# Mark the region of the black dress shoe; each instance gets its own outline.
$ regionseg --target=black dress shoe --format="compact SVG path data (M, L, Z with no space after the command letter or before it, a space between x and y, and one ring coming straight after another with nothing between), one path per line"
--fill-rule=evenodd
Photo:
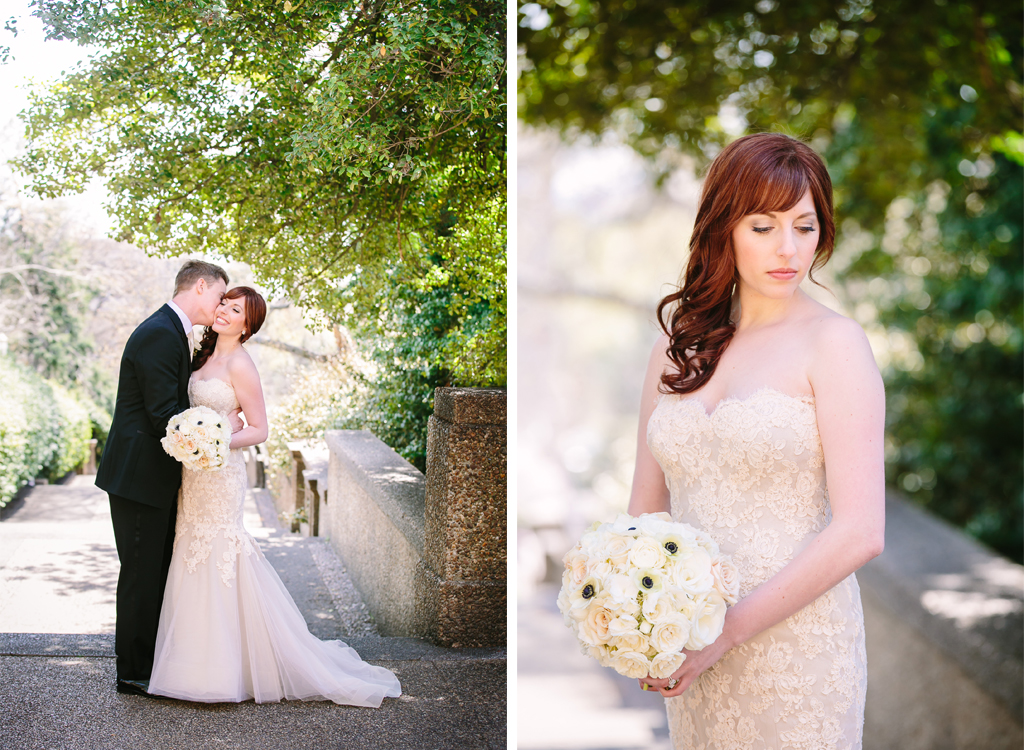
M164 696L158 696L148 692L149 684L149 680L131 680L117 679L116 689L118 693L129 694L152 698L161 698Z

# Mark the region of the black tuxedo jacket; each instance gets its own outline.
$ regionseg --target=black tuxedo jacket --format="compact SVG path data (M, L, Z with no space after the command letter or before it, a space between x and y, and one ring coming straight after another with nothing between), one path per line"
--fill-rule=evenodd
M189 407L188 388L191 366L187 337L179 317L167 304L139 325L130 337L121 358L117 396L112 424L95 481L96 485L109 493L157 508L169 508L176 500L181 481L182 465L165 452L160 443L170 419Z

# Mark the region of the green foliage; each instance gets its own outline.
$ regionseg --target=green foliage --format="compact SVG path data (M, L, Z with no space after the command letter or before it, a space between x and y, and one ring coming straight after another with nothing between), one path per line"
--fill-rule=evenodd
M74 392L76 398L89 409L93 435L103 444L109 429L115 391L109 377L99 370L93 357L94 344L86 330L91 303L99 295L93 282L79 272L76 244L63 234L60 226L64 219L58 211L40 210L30 215L9 207L0 218L0 329L4 330L8 349L13 358L46 379Z
M377 0L361 3L315 0L292 3L232 2L39 0L34 6L54 38L73 38L104 51L33 100L24 114L30 147L15 162L41 196L55 196L79 190L95 175L105 180L121 237L158 254L214 253L250 264L258 283L322 314L324 324L340 323L367 338L384 340L412 329L388 301L455 278L461 294L449 296L452 333L429 364L460 384L505 381L505 5L494 0ZM396 414L407 401L409 383L389 394L378 388L380 414ZM424 390L413 400L430 401Z
M25 483L41 475L52 481L60 478L88 458L88 441L93 433L88 408L59 385L44 380L34 373L5 356L0 356L0 374L5 386L0 392L0 507L8 503Z
M893 359L884 369L889 395L888 478L913 497L1015 560L1024 558L1022 366L1021 273L1022 58L1018 3L885 3L763 0L750 6L702 1L675 5L643 0L546 0L521 6L519 114L528 122L555 126L567 136L613 130L668 172L685 153L704 165L732 138L744 132L775 130L806 139L825 157L834 181L839 224L836 263L860 321L887 334Z

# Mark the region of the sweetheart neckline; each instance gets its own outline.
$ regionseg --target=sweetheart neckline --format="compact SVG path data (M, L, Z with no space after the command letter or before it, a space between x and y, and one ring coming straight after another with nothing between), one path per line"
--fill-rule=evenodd
M763 386L744 397L727 396L719 400L714 406L713 410L709 413L702 399L697 395L678 394L676 393L662 394L662 399L666 396L678 396L681 403L693 403L708 420L713 419L723 405L730 403L742 403L752 400L756 397L769 394L775 395L813 406L815 399L813 394L794 395L786 393L769 386Z
M204 379L202 378L196 378L194 372L190 379L197 383L204 383L208 382L215 381L219 382L233 389L233 387L231 383L222 379L213 377Z

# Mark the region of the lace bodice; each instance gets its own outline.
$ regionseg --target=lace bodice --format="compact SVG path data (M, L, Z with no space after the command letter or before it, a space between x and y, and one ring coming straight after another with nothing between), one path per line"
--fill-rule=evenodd
M725 398L709 415L698 396L662 395L648 423L647 443L663 471L670 492L672 517L706 530L739 567L741 599L778 572L819 534L832 519L813 397L794 397L766 387L743 399ZM863 617L856 580L853 574L800 611L728 652L679 697L666 701L674 747L708 750L860 750L866 682Z
M252 554L256 548L242 524L243 503L248 483L242 452L236 449L231 451L227 464L219 471L212 472L184 470L176 530L175 547L181 537L191 539L183 558L188 570L194 573L197 565L204 564L209 560L213 540L221 536L227 540L228 546L221 559L216 561L223 583L230 587L236 575L235 559L238 553ZM200 380L193 373L188 388L191 406L206 406L225 416L239 406L234 390L230 383L219 379Z
M191 406L206 406L225 416L239 406L234 390L230 383L217 378L205 379L198 379L194 373L189 381L188 392Z
M745 399L723 399L709 416L698 397L671 394L662 396L648 424L648 442L665 475L671 497L673 517L707 530L739 567L742 596L772 576L830 522L822 449L817 429L813 396L795 397L765 387Z

